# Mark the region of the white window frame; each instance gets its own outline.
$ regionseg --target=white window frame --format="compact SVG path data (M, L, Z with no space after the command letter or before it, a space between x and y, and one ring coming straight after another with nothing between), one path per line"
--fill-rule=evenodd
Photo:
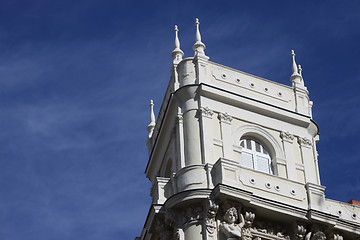
M242 148L242 153L246 153L250 155L252 158L252 165L251 169L252 169L263 172L269 174L273 174L272 165L272 161L271 157L267 148L263 146L260 142L251 138L244 138L240 140L240 145ZM258 164L258 157L260 157L267 160L268 162L268 171L266 171L259 169ZM256 150L256 143L258 144L260 148L260 152ZM250 141L251 149L247 148L248 142L246 141ZM242 166L249 168L251 167L245 165L242 161Z

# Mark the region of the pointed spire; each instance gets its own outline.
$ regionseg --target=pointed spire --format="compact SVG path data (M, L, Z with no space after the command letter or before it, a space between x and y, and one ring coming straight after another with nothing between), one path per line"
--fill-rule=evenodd
M301 75L299 73L297 65L295 59L295 54L294 50L291 50L292 64L292 72L293 72L290 78L290 80L293 84L296 83L294 84L299 84L301 81Z
M147 125L147 129L149 133L149 138L153 137L152 136L153 131L155 127L155 117L153 108L154 104L153 105L153 100L150 100L150 122L148 126Z
M196 29L195 44L193 45L193 49L195 52L195 57L201 57L207 59L209 58L206 56L204 51L206 47L204 43L202 43L201 39L201 35L199 30L199 26L200 24L198 18L196 18L196 23L195 21Z
M172 58L174 59L173 62L174 64L178 64L182 59L182 58L184 55L183 51L180 48L180 42L178 36L178 31L179 31L177 26L176 24L174 29L175 35L175 47L173 51L172 52Z

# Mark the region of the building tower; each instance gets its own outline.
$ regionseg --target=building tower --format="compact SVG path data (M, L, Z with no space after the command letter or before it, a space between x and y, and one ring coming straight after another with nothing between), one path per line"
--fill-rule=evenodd
M151 195L152 203L141 236L136 239L147 240L162 239L199 240L272 239L277 240L360 239L360 207L327 199L324 194L325 187L321 185L317 158L316 143L319 139L317 125L312 118L312 104L301 73L302 68L295 63L295 51L291 51L292 65L291 86L287 86L220 65L209 60L205 53L205 45L201 39L198 19L196 19L196 35L193 47L194 57L183 59L184 54L180 47L177 25L175 28L175 48L172 53L173 61L171 78L155 124L152 101L151 104L151 120L148 128L149 134L147 142L149 150L149 159L146 169L146 176L152 183Z

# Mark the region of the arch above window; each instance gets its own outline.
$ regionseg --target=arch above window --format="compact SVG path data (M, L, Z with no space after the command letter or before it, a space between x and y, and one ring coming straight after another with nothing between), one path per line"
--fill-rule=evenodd
M272 167L272 161L268 151L265 146L264 146L259 142L253 139L249 138L243 138L240 142L240 146L242 147L241 160L241 165L245 167L257 170L265 173L272 174L273 174Z
M285 159L285 155L282 148L280 143L268 132L264 129L258 126L250 124L246 125L244 125L240 127L234 132L232 136L233 138L233 142L234 146L239 146L240 142L241 139L246 138L258 139L266 148L271 156L273 160L284 159Z

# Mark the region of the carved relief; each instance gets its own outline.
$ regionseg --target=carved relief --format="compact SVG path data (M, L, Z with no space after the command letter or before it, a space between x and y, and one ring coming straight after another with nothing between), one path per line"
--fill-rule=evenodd
M220 231L226 238L228 240L242 239L243 228L245 224L245 220L243 215L241 213L241 206L242 205L234 203L226 202L222 205L223 214L224 212L223 219L219 225L219 229Z
M306 232L306 227L305 229L304 225L300 224L296 224L294 230L295 236L295 240L303 240L305 236Z
M252 238L251 227L254 221L255 217L255 213L250 209L246 209L245 212L244 217L245 223L244 227L242 231L242 234L243 240L251 240Z
M213 113L212 109L211 111L208 107L201 107L199 110L202 116L209 118L212 118Z
M254 227L251 228L253 235L259 236L262 237L270 237L271 235L271 238L275 237L278 239L283 239L290 240L290 236L287 233L285 228L277 224L266 222L260 221L258 221L254 223Z
M208 234L213 235L216 227L216 222L215 218L219 207L213 200L209 199L208 198L207 207L207 213L205 221L206 229L208 233Z
M333 236L333 240L343 240L343 236L342 236L338 234L334 234Z
M219 118L220 122L222 122L230 124L232 120L232 118L229 114L225 113L219 113L218 116L218 120Z
M203 207L199 206L197 207L189 207L185 210L184 210L182 215L183 217L183 221L181 221L185 224L188 224L194 222L196 222L200 220L204 219L204 211Z
M326 236L324 232L320 230L320 228L316 226L314 226L312 231L307 234L306 235L305 240L326 240Z
M234 207L230 207L230 208L226 210L224 217L224 221L220 223L220 231L226 236L228 240L238 239L241 240L242 238L242 229L245 223L243 216L240 212L238 213L237 209ZM239 223L237 223L238 221L239 219Z
M182 114L177 114L177 118L176 119L177 123L182 124L183 124L183 118Z
M164 240L174 239L173 238L173 229L170 225L166 223L165 219L162 217L156 222L155 229L155 233L154 233L157 237L157 239Z
M311 146L312 145L311 140L310 140L306 138L298 137L298 143L303 146Z
M292 143L294 138L294 135L293 135L288 132L281 132L280 135L280 137L284 140Z

